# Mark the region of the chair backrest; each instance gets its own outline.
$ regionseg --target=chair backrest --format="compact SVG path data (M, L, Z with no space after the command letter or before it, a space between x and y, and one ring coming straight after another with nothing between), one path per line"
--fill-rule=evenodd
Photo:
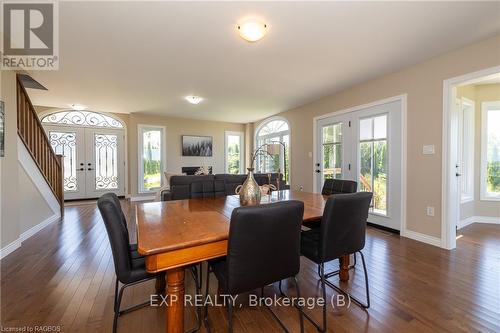
M319 257L325 262L338 258L343 255L354 253L364 248L366 233L366 225L372 194L371 192L360 192L349 194L340 194L329 197L326 203L321 223L319 249Z
M299 201L286 201L276 203L237 208L233 210L230 224L227 261L228 277L227 285L229 294L237 294L265 286L270 283L294 276L300 271L300 239L301 225L303 220L304 204Z
M111 247L114 262L115 270L118 279L123 283L131 271L131 254L129 248L129 241L127 228L123 225L121 209L117 207L112 196L108 195L104 195L98 199L98 207L105 225Z
M120 214L120 219L125 228L125 229L127 233L127 237L128 241L130 239L129 236L128 227L126 218L121 208L121 205L118 197L115 193L109 192L111 193L107 193L101 196L101 198L110 198L119 212Z
M324 184L322 190L322 194L327 195L347 193L355 193L357 190L357 182L352 180L332 179L325 179Z

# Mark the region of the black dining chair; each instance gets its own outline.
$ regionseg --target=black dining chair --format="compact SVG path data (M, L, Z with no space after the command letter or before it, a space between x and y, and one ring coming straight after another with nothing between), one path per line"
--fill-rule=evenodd
M240 207L233 210L231 217L227 253L226 257L210 261L207 268L206 289L207 300L209 296L209 272L214 273L224 294L234 296L260 288L262 298L264 287L275 282L290 278L294 279L296 287L297 295L300 299L300 290L295 277L300 269L300 235L304 209L304 204L299 201L286 201L256 206ZM233 305L231 301L227 304L228 316L228 333L233 331ZM271 313L285 331L289 332L286 327L270 307L266 306ZM301 332L303 332L303 323L302 312L299 307L299 316ZM208 328L208 302L206 302L205 315L205 321Z
M364 256L361 250L365 247L366 225L370 205L372 198L372 193L368 192L357 192L359 193L333 195L329 197L326 203L320 226L321 227L302 232L301 237L301 254L317 264L321 283L323 299L326 299L326 285L348 296L353 301L364 308L369 308L370 304L368 276ZM331 282L326 279L339 274L339 270L325 274L325 263L340 258L345 255L354 254L355 257L358 252L361 257L364 274L366 294L366 303L362 302ZM321 327L306 314L304 314L308 320L315 325L317 329L323 332L326 330L326 301L323 307L323 325Z
M321 193L325 196L350 193L356 193L357 189L357 185L358 185L356 181L339 179L325 179L324 182ZM305 226L312 229L320 227L321 218L316 220L308 221L303 224Z
M324 195L342 194L349 193L355 193L357 190L357 181L338 179L325 179L321 193Z
M150 300L141 303L122 310L120 308L122 296L125 289L131 286L154 279L157 281L156 285L157 293L165 293L165 272L155 273L149 273L146 271L145 258L137 253L137 245L129 244L129 236L126 219L121 207L118 197L113 193L106 193L98 199L97 205L105 225L111 247L115 270L116 278L114 300L114 311L113 332L117 331L117 321L119 316L126 314L150 304ZM198 275L194 275L197 292L201 294L201 283L198 279ZM201 312L198 308L198 322L197 327L191 331L197 331L201 325ZM158 282L162 280L161 287ZM120 283L123 285L118 289Z

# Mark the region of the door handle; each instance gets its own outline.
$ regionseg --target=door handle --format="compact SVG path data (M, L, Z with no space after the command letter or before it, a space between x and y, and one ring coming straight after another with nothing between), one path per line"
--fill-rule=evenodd
M322 171L318 170L315 170L316 173L320 173Z
M462 175L460 173L456 173L456 177L458 177Z
M79 168L81 169L77 169L80 171L84 171L84 168Z
M92 168L88 168L88 171L94 170Z

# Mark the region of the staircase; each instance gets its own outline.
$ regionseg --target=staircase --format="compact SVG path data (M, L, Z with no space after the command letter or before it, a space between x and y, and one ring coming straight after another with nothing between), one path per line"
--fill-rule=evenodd
M61 216L63 216L64 208L63 155L56 155L52 148L49 140L35 111L19 75L16 78L17 84L17 125L18 135L31 156L60 205L61 211Z

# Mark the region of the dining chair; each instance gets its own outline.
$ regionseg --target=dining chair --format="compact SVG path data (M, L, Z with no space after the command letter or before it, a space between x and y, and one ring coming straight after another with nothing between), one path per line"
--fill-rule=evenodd
M357 190L357 183L356 181L340 179L325 179L324 182L321 193L325 196L350 193L355 193ZM320 227L321 219L315 219L317 220L308 221L303 223L304 226L312 229Z
M296 278L300 268L300 233L304 210L303 201L287 201L255 206L240 207L233 210L230 222L227 256L221 259L209 261L207 270L206 287L207 301L209 296L209 274L213 271L218 281L222 293L234 296L260 288L262 298L264 287L272 283L291 278L295 281L297 295L300 299L300 290ZM233 304L230 300L227 305L227 317L228 333L233 331ZM287 328L271 308L265 305L283 329L288 332ZM206 302L205 315L205 323L209 329L208 314L208 302ZM303 321L301 308L299 308L300 331L303 332Z
M357 190L357 183L356 181L340 179L325 179L321 193L324 195L340 194L347 193L355 193Z
M370 302L368 276L364 256L361 250L365 247L366 229L366 224L371 200L373 194L370 192L357 192L359 193L333 195L329 197L326 203L321 221L321 227L302 232L301 237L301 254L318 265L319 275L321 283L322 293L323 299L326 299L326 285L348 296L353 301L364 308L370 308ZM365 281L366 304L326 279L339 274L339 270L334 271L329 273L325 273L325 263L340 258L345 255L354 254L355 257L358 252L361 257ZM317 329L323 332L326 331L326 301L323 306L323 324L321 328L308 314L304 314L309 321L315 325Z
M114 298L114 309L113 332L117 331L117 321L119 316L126 314L150 304L150 300L141 303L122 310L120 309L123 293L125 289L131 286L154 279L156 279L156 293L164 293L165 284L163 282L160 289L157 281L165 281L165 272L153 273L146 272L145 258L137 253L137 245L129 244L129 234L127 226L127 222L122 210L118 197L113 193L106 193L98 199L97 205L105 225L111 247L115 270L116 278ZM197 293L201 294L201 276L193 272ZM201 326L201 310L198 308L198 323L196 328L190 331L197 331ZM123 285L119 288L120 283Z

